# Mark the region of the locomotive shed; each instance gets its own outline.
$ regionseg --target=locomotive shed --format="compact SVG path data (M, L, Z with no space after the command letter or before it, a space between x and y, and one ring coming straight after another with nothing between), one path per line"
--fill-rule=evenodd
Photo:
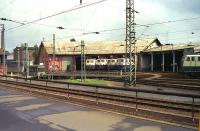
M182 61L186 55L194 54L195 50L199 45L174 44L168 44L164 45L160 43L160 41L156 38L149 38L145 39L136 41L137 51L137 56L136 60L137 64L137 71L145 71L174 72L180 72L182 67ZM65 72L75 70L81 70L81 42L77 41L73 42L60 41L56 41L55 48L55 64L57 72ZM85 52L86 59L110 59L125 58L125 41L99 41L87 42L86 40L85 45L84 53ZM53 45L52 41L49 42L45 41L41 43L39 51L39 59L40 63L43 63L47 71L51 71L51 66L53 62Z
M181 45L165 44L167 45L162 45L158 47L148 49L148 50L143 51L140 53L141 57L141 67L143 71L149 71L168 72L180 72L182 68L183 63L183 59L184 59L186 55L191 54L195 53L194 52L195 47L197 47L198 46L191 45L179 44Z

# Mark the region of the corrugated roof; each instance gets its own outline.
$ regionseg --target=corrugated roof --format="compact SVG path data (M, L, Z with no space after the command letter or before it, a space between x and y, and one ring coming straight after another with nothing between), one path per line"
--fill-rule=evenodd
M193 48L197 47L197 45L193 45L179 44L171 44L167 45L164 45L157 47L145 50L142 52L156 52L165 51L180 50L191 48Z
M125 41L101 41L87 42L86 40L85 45L85 54L121 54L125 53ZM56 41L55 46L55 53L58 55L67 55L80 54L81 49L80 44L80 42L72 42L60 41ZM137 52L143 51L145 49L152 43L157 42L159 42L158 39L154 38L146 38L148 39L141 40L137 40L136 44L137 48ZM52 41L50 42L42 42L42 44L45 48L48 54L53 54L53 45Z

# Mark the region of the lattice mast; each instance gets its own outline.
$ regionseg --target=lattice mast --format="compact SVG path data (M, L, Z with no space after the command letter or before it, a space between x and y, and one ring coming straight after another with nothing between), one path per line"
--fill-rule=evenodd
M125 56L126 60L125 71L127 75L126 74L125 81L125 85L129 84L130 85L136 85L136 46L135 29L135 21L134 0L126 0L126 52Z
M82 82L85 81L86 77L85 64L85 44L83 40L81 42L81 80Z

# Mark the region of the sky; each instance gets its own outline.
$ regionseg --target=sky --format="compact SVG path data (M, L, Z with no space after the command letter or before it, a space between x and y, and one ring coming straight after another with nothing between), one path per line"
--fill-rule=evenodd
M71 11L69 10L81 7L102 0L82 0L83 2L81 6L78 0L0 0L0 18L5 18L17 21L22 23L26 23L39 20L30 24L19 26L22 24L8 21L0 21L0 24L5 24L5 42L7 50L12 51L16 46L20 46L23 43L28 43L30 47L38 43L38 46L43 39L46 41L52 39L54 33L57 41L59 40L68 41L73 38L77 40L93 41L114 40L125 40L125 30L126 20L125 13L126 0L106 0L100 3L90 6ZM149 25L149 27L143 26L136 26L136 39L152 38L156 37L160 40L162 44L173 43L171 44L190 43L196 43L200 42L200 1L198 0L135 0L135 10L139 12L139 14L135 14L135 22L139 25ZM45 17L58 13L63 11L69 11L62 14L42 20ZM60 26L66 28L62 30L55 28ZM168 21L175 21L177 20L182 20L182 21L163 23ZM99 32L99 34L91 33L93 32ZM163 24L154 24L156 23L161 23Z

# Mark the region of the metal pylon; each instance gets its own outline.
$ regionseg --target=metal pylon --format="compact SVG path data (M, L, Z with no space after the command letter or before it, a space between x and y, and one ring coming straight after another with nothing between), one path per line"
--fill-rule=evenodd
M81 80L82 82L85 81L86 77L85 66L85 46L84 41L81 41Z
M135 25L134 4L134 0L126 0L126 52L125 56L126 60L125 65L125 70L126 74L125 79L125 85L129 84L130 85L136 85L136 46L135 29Z

